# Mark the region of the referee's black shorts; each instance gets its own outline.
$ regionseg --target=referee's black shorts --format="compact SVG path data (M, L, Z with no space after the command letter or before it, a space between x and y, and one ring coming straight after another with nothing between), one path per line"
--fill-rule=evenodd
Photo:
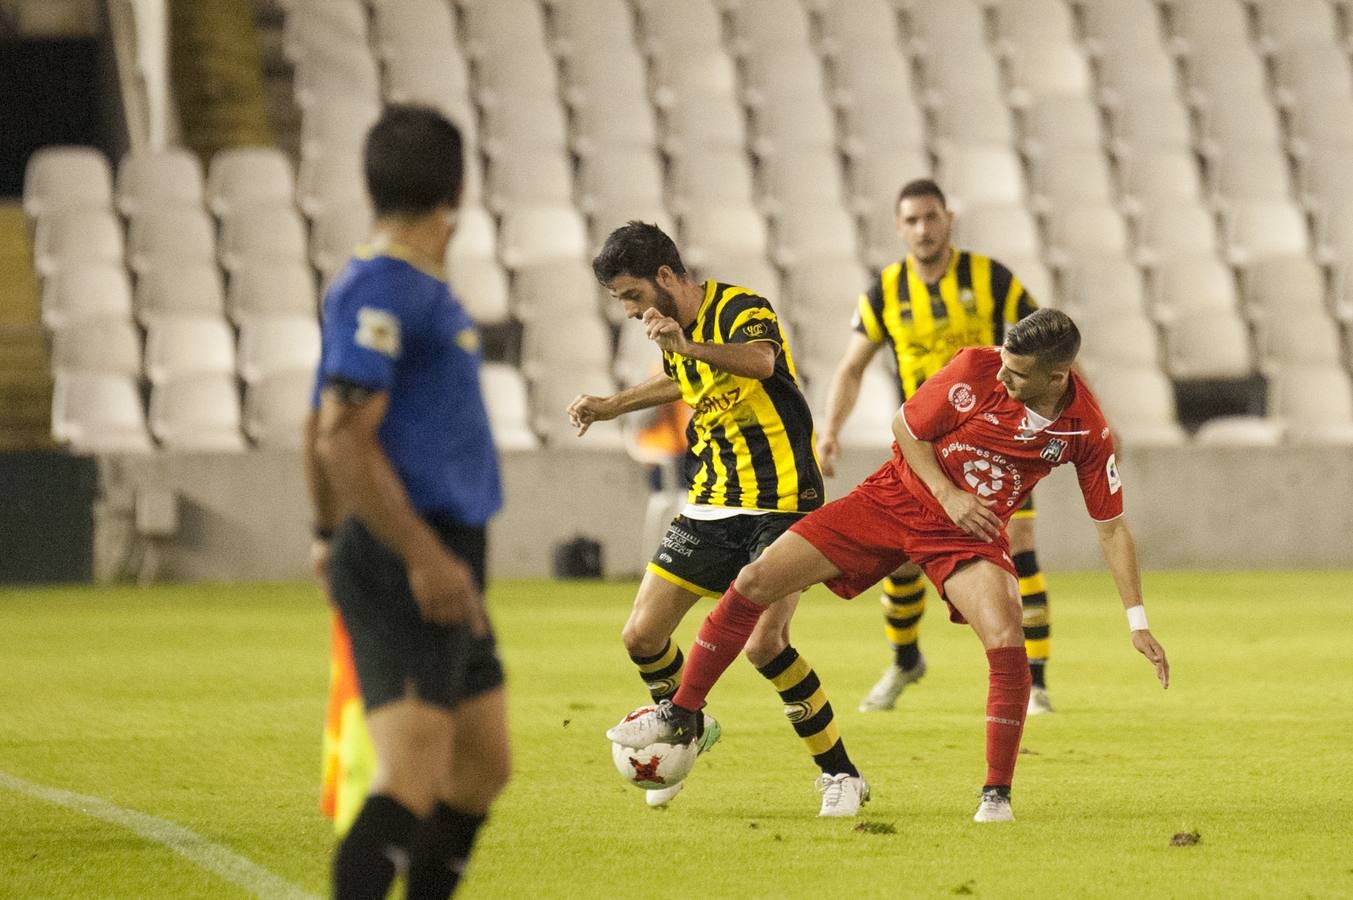
M332 592L350 637L356 671L365 707L368 711L405 696L410 688L424 701L447 709L503 684L504 677L492 634L476 638L466 626L442 626L425 621L412 594L403 560L353 516L339 526L332 541L329 572ZM477 585L484 590L486 549L485 530L442 518L428 521L447 548L470 566Z

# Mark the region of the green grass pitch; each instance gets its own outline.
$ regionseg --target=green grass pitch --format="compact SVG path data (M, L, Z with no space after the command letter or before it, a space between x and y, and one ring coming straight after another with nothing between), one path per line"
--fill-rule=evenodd
M1353 759L1353 572L1147 573L1151 625L1171 655L1175 684L1165 693L1128 642L1125 620L1106 573L1049 573L1055 640L1048 682L1058 713L1029 721L1013 794L1017 823L980 827L970 821L983 773L984 658L970 630L950 625L933 599L921 632L931 672L890 714L859 714L854 707L887 662L879 607L872 593L847 604L819 588L806 594L794 623L794 643L819 672L853 757L874 787L874 798L857 820L818 820L813 768L767 683L740 660L710 697L725 738L698 766L682 796L668 810L652 811L614 772L602 731L647 698L618 641L633 583L498 582L489 597L509 669L515 776L483 834L463 897L709 896L714 897L1353 897L1353 831L1347 806ZM332 831L317 810L320 734L327 674L327 613L313 586L286 585L0 590L0 775L11 777L0 793L0 897L236 897L248 894L165 847L108 821L13 789L14 780L87 795L182 826L315 895L325 895ZM698 606L678 635L686 647L708 603ZM1171 847L1172 834L1198 831L1196 846Z

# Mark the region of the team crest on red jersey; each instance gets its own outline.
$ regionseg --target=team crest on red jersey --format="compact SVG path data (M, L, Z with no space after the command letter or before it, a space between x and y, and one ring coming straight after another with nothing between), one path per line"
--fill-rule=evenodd
M1041 458L1053 464L1059 463L1068 443L1064 441L1053 437L1042 450L1040 454Z
M958 412L965 413L973 409L976 403L976 396L968 383L958 382L951 386L948 392L948 400Z

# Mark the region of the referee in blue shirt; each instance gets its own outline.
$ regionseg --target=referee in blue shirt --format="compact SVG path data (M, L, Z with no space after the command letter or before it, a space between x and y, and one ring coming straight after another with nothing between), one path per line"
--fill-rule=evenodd
M463 180L462 142L457 128L431 109L391 105L367 135L364 158L365 183L377 214L372 239L333 282L324 301L322 350L305 447L315 516L315 556L348 631L376 758L372 791L334 858L334 895L339 898L384 898L398 868L407 867L408 897L448 897L457 885L475 836L510 773L504 680L483 603L486 523L502 504L498 462L480 386L480 353L474 324L449 289L441 268L454 226Z

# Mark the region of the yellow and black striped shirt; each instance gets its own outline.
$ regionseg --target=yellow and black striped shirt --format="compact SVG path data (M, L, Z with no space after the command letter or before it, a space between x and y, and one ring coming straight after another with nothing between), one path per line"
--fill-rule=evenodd
M888 340L893 350L903 399L910 397L924 380L939 370L963 347L996 345L1004 339L1005 329L1038 308L1019 280L1004 265L987 257L954 248L946 273L933 285L922 281L910 256L884 268L869 290L859 297L853 328L877 344Z
M689 340L702 343L774 342L779 349L772 375L764 380L734 375L671 352L664 352L664 373L680 386L683 399L694 411L687 430L689 448L685 466L691 503L731 508L807 513L823 504L824 486L817 460L811 413L798 385L794 362L774 311L766 299L742 287L707 280L701 310L686 331Z

